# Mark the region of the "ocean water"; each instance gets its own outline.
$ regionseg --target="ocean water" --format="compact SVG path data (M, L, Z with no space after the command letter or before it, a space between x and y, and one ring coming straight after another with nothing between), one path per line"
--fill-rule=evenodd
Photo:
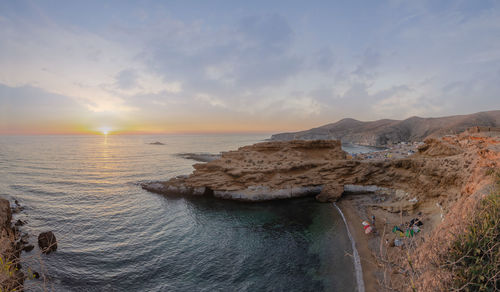
M23 254L24 265L46 274L46 281L30 280L26 282L27 290L38 291L44 286L57 291L355 291L354 267L350 256L351 247L342 219L331 204L321 204L310 198L258 203L244 203L208 198L167 197L142 190L137 183L153 180L164 180L177 175L191 173L193 161L179 157L178 153L217 153L261 141L269 136L257 135L203 135L111 136L0 136L0 196L12 200L17 199L26 209L14 218L28 221L20 230L31 235L29 241L36 246L36 237L40 232L52 230L58 239L58 251L52 254L37 256L38 250ZM157 141L166 145L154 145L148 144Z

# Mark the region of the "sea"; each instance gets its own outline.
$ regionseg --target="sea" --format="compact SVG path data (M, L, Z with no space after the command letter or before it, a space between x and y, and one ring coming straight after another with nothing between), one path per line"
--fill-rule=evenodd
M37 234L52 230L58 239L58 251L47 255L41 254L37 247L33 251L22 254L24 272L36 271L43 275L40 279L27 280L24 287L28 291L355 291L356 287L351 245L342 219L332 204L318 203L311 197L257 203L247 203L204 197L170 197L148 192L139 187L141 182L163 180L192 172L195 161L183 158L182 154L218 153L265 140L269 135L246 134L242 135L229 134L213 135L101 135L61 136L0 136L0 197L19 202L25 209L14 216L14 220L20 219L27 223L19 229L29 235L29 242L37 246ZM353 153L370 151L369 148L346 145L346 151Z

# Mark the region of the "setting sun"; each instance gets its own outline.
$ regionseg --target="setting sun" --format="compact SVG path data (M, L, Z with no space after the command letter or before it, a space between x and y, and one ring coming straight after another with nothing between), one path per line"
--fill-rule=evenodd
M111 129L112 128L106 127L102 127L98 129L100 130L99 131L104 135L108 135L110 133Z

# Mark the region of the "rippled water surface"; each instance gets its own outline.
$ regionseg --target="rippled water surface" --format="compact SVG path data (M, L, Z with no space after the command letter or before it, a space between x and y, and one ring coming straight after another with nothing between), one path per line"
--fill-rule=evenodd
M48 285L58 291L353 291L354 280L352 259L344 253L350 251L350 245L341 219L331 204L320 204L309 198L263 203L241 203L210 198L172 198L146 192L137 185L142 181L166 179L176 175L190 173L194 162L180 157L178 153L217 153L257 142L268 137L259 135L206 135L110 136L0 136L0 196L10 199L17 199L27 208L17 217L28 221L22 230L31 234L30 242L37 244L35 234L52 229L58 238L58 251L42 258L49 280ZM36 251L22 255L26 260L36 267L37 260L28 257ZM31 290L37 290L41 282L27 281ZM148 144L157 141L166 145L154 145Z

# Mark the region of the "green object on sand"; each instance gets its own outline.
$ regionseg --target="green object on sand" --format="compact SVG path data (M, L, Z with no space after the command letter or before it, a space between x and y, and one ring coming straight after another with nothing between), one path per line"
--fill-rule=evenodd
M405 233L405 236L408 237L413 237L414 235L414 230L412 229L407 229Z
M404 237L405 235L403 231L397 226L394 226L392 230L392 232L401 237Z

